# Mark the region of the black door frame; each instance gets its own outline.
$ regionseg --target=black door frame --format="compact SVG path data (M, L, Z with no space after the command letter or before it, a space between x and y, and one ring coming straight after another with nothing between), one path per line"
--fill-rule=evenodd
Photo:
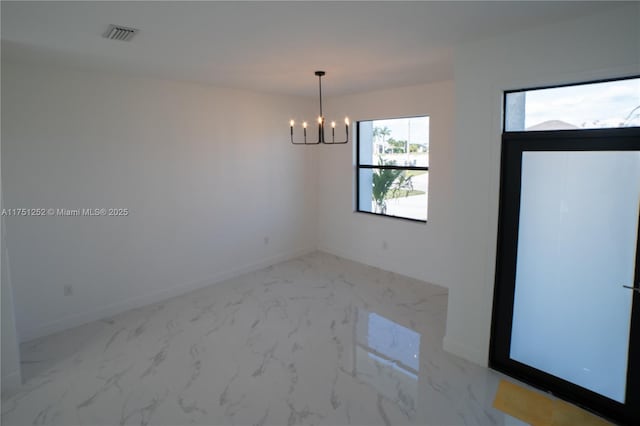
M579 386L509 358L512 326L520 206L522 153L526 151L617 151L640 150L640 128L620 128L616 129L504 132L502 138L501 177L495 284L489 360L490 367L621 424L640 424L640 292L634 290L632 311L627 378L626 404L622 404ZM640 286L640 225L636 255L634 287Z

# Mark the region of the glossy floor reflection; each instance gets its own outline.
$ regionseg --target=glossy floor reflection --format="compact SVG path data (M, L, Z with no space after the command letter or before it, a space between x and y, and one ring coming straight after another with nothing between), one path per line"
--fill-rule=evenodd
M455 357L441 350L446 318L447 293L445 289L322 253L314 253L153 305L28 343L22 346L24 385L20 391L2 400L2 425L48 424L67 425L295 425L390 425L413 424L436 425L495 425L516 424L512 419L491 407L500 375Z

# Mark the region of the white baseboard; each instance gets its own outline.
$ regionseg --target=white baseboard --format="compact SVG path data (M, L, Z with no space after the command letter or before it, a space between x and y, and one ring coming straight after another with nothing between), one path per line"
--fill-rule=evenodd
M330 249L323 246L319 246L318 251L333 255L341 258L365 265L377 268L411 278L427 282L423 277L416 276L399 271L387 268L385 268L366 259L354 256L350 253L345 252L340 250ZM430 283L436 285L438 284Z
M95 310L73 315L28 329L20 331L20 341L25 342L79 326L94 321L110 317L129 310L156 303L195 290L222 282L231 278L301 256L314 252L316 248L310 248L281 253L240 267L230 269L205 279L164 289L153 293L114 303Z
M443 342L443 348L445 351L471 362L484 367L488 367L488 354L478 349L453 340L445 335Z
M1 377L1 390L2 394L8 393L9 394L18 389L21 385L21 378L20 371L16 371Z
M349 253L338 250L330 249L324 246L318 246L318 251L333 255L341 258L360 263L370 266L375 266L368 263L363 260L353 256Z
M329 254L368 266L377 268L403 276L414 279L426 282L430 284L438 286L448 290L448 286L426 279L425 277L410 273L410 272L398 270L393 268L385 267L363 258L358 257L346 252L339 250L331 249L324 246L318 246L317 251L323 252Z

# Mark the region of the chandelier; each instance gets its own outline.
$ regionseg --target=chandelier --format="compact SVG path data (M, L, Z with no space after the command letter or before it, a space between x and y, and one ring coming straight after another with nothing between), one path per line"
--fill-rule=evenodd
M313 145L322 143L325 144L344 144L348 143L349 127L349 120L346 116L344 121L345 125L345 139L342 141L335 141L335 135L336 121L331 121L331 136L329 141L326 137L325 126L325 117L323 116L322 101L322 87L321 78L325 75L325 71L315 71L315 75L318 76L319 84L319 115L317 120L318 126L318 136L316 142L307 142L307 127L308 123L306 121L302 123L303 137L303 142L298 142L294 141L294 128L295 124L294 120L290 120L290 135L291 143L295 145Z

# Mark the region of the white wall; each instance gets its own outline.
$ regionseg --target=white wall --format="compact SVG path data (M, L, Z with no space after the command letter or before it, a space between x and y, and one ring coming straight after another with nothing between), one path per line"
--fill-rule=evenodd
M0 269L1 291L0 295L1 303L1 341L0 345L1 349L1 387L2 393L6 392L10 392L19 386L21 382L20 360L19 353L19 345L16 332L12 288L10 280L8 257L5 241L5 223L4 218L0 218ZM0 189L0 212L4 206L1 200L4 198Z
M347 145L320 147L317 175L318 183L318 245L319 249L361 262L438 284L447 284L446 278L451 268L456 266L449 261L452 207L452 175L451 152L452 142L454 86L452 81L438 83L379 91L330 99L326 108L328 119L349 116L352 121L422 115L430 116L429 212L426 224L353 212L355 208L355 190L354 186L355 166L355 143ZM387 241L387 249L383 249L383 241Z
M453 190L454 200L451 219L454 225L452 260L457 267L450 270L448 280L450 289L445 349L481 364L487 364L489 343L496 251L499 191L501 115L501 99L503 90L585 81L640 73L640 4L636 3L614 8L608 12L461 46L456 53L454 71L456 87L455 138L453 153L454 185Z
M1 239L1 284L1 339L1 382L2 392L8 392L18 387L21 382L21 377L19 351L19 347L15 324L13 297L8 266L4 232L2 232Z
M19 386L21 382L20 358L19 351L19 344L16 331L15 320L13 295L9 269L8 254L6 248L6 237L5 233L6 229L4 218L0 218L0 276L1 286L0 301L1 341L0 345L1 381L1 393L10 392ZM2 190L2 181L0 172L0 212L4 206L4 196ZM0 150L0 160L1 158L1 148Z
M2 172L5 208L129 208L129 217L7 217L7 233L18 333L22 341L30 339L198 287L259 266L269 264L315 248L316 198L314 152L288 144L288 120L294 112L313 116L312 100L217 88L193 84L2 64ZM63 297L64 285L73 285L73 296Z

